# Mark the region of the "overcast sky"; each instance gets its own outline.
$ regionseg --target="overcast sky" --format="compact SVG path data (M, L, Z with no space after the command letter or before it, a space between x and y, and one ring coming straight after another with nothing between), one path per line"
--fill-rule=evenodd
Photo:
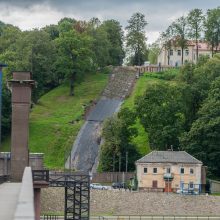
M0 0L0 20L6 23L9 23L17 26L23 30L26 30L34 28L39 28L51 24L56 24L62 17L71 17L76 19L87 20L93 17L98 17L100 20L113 19L120 21L124 28L127 24L127 21L135 11L145 14L148 25L146 28L146 34L148 38L148 43L151 43L156 40L160 32L164 31L171 22L182 15L186 15L188 11L194 8L200 8L205 11L210 8L214 8L220 5L220 0Z

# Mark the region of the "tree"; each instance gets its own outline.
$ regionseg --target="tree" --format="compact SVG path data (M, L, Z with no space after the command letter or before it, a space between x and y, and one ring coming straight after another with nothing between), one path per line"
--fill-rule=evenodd
M170 25L166 30L166 31L162 33L160 39L161 37L162 45L164 48L166 52L167 50L167 61L168 61L167 65L170 65L170 49L171 49L173 45L172 44L173 40L172 42L174 36L173 35L172 27Z
M196 62L198 62L198 40L201 36L201 31L203 30L204 18L205 20L203 13L201 9L194 9L190 11L187 17L188 24L189 28L189 33L188 33L190 38L196 41Z
M128 25L126 28L127 32L126 39L126 45L129 51L132 55L132 57L131 64L134 65L139 65L139 66L143 64L145 60L146 51L147 51L146 45L145 28L147 24L147 22L144 15L138 12L136 13L134 13L130 19L128 21Z
M179 143L178 138L183 131L183 126L185 122L185 117L184 113L185 111L183 103L182 91L181 87L170 85L167 83L155 83L148 86L143 96L140 96L136 101L136 113L139 118L141 123L145 129L149 136L149 141L151 149L166 150L172 146L174 149L178 149Z
M150 45L149 44L148 55L148 60L149 60L151 64L157 64L157 59L160 52L159 44L156 42L154 43Z
M109 41L107 32L101 27L103 26L100 26L91 32L91 34L93 39L92 42L92 49L94 53L94 63L98 65L98 67L100 67L102 68L110 64L110 52L109 54L110 46L111 46Z
M215 9L209 9L207 12L207 17L205 21L205 38L207 42L211 45L212 53L212 57L214 53L214 48L217 52L219 46L220 40L220 7L219 7Z
M121 110L118 114L106 120L104 124L102 135L104 139L104 143L101 147L101 150L99 164L99 171L114 171L119 170L119 164L121 158L121 171L126 171L126 151L129 155L128 166L128 170L132 172L135 168L135 161L139 158L139 154L135 148L131 143L131 138L135 136L137 132L135 128L132 127L135 121L136 115L130 110L126 108Z
M184 49L187 48L187 37L188 33L187 24L187 18L183 16L173 22L171 26L172 28L173 34L177 37L174 40L174 44L175 44L181 48L181 54L182 66L184 63Z
M104 21L101 27L106 31L108 40L110 44L109 52L110 60L109 65L118 66L122 65L125 54L123 47L124 34L122 28L122 27L118 21L111 19L113 20L108 20Z
M59 59L57 60L56 65L59 71L62 71L66 79L70 80L70 95L73 96L74 94L74 84L77 77L81 76L87 72L91 71L93 64L92 56L93 58L93 56L91 48L92 48L92 39L85 33L78 33L76 30L72 29L70 30L66 29L62 29L65 31L61 31L60 34L59 38L56 39L56 43L58 48ZM64 25L65 27L65 22Z
M220 159L219 161L220 153L219 145L220 143L220 94L220 77L217 77L212 84L207 98L204 102L201 108L198 113L198 119L193 123L191 128L189 132L184 134L181 140L181 144L183 148L202 161L203 161L204 165L208 166L208 169L212 176L220 177Z

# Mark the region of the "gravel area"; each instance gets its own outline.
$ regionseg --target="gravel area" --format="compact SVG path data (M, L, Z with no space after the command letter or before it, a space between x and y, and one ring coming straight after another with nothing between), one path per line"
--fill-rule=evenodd
M91 190L91 215L214 215L220 215L220 196L202 195L180 195L172 193L167 194L163 193L132 192L115 190ZM47 189L43 189L41 199L42 212L63 212L64 208L64 188L49 188Z

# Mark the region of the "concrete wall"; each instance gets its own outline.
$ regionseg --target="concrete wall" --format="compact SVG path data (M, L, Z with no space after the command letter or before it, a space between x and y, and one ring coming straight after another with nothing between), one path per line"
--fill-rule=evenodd
M11 168L10 157L10 153L8 152L0 152L0 175L9 175L10 173ZM30 153L29 156L29 166L34 170L40 170L44 168L43 161L44 154L42 153Z
M211 193L220 193L220 181L218 181L210 180L210 189Z
M166 168L171 168L171 174L172 174L174 178L173 178L171 187L174 189L177 189L181 187L180 184L181 182L185 184L190 184L188 183L193 182L193 184L201 184L201 164L181 164L161 163L140 163L142 164L137 164L137 169L138 187L141 188L152 188L152 182L157 180L158 188L165 188L165 184L164 175L166 172ZM180 174L180 168L183 167L184 169L184 174ZM157 168L157 173L153 174L153 168ZM190 174L190 167L194 170L194 174ZM147 173L144 173L144 168L147 168ZM195 186L198 187L200 186Z
M16 209L15 214L14 220L25 220L23 219L29 220L33 220L35 219L34 206L34 198L33 189L32 174L31 167L26 167L23 175L21 188L18 200Z

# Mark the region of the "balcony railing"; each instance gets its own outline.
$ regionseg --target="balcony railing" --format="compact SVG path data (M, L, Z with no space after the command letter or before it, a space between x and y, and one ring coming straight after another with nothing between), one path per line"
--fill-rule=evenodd
M165 173L164 176L164 180L171 181L173 180L174 176L172 173Z

